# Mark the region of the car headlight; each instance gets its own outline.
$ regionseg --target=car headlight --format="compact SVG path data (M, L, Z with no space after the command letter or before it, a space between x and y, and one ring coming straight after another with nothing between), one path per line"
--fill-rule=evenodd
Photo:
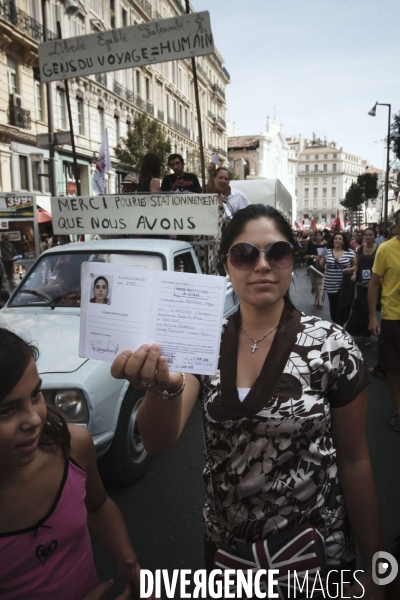
M44 394L46 402L47 403L55 407L63 416L67 422L74 423L87 424L89 420L89 413L85 397L80 390L46 390Z

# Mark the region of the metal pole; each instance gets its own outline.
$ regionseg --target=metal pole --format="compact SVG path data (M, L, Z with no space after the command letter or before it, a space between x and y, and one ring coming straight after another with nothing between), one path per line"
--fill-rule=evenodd
M54 146L54 119L52 97L52 82L46 82L47 110L48 125L49 157L49 176L50 192L53 197L58 195L57 180L58 178L57 173L57 169ZM47 0L43 0L41 5L42 9L43 37L43 41L47 42L47 21L46 4Z
M68 80L64 79L66 99L67 103L67 109L69 122L69 126L71 135L71 142L73 159L74 171L74 175L76 184L77 196L81 196L81 190L79 174L74 136L71 108L69 90ZM59 39L62 39L61 25L59 20L57 22L57 31Z
M388 224L387 222L388 220L388 208L389 186L389 181L390 159L390 136L391 114L391 104L387 104L388 108L388 123L387 146L387 159L386 163L385 186L385 193L384 216L384 229L386 232Z
M201 115L199 97L198 83L196 65L194 56L191 59L194 82L194 86L196 107L197 118L198 126L199 146L200 152L201 174L202 178L202 192L205 193L205 166L204 155L203 142L201 120ZM186 13L189 14L190 12L189 0L185 0L186 2Z

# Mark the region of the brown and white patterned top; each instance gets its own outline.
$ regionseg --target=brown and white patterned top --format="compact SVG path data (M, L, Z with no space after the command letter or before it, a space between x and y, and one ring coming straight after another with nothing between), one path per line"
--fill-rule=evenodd
M239 314L224 322L221 346L220 369L209 381L205 399L206 430L210 449L210 465L217 494L220 521L226 539L220 540L213 507L209 471L205 468L206 498L204 514L207 539L216 545L226 541L240 540L248 543L278 534L308 521L325 533L328 562L332 565L354 559L354 550L350 529L337 477L336 453L331 433L331 409L351 403L370 381L361 353L351 337L339 326L328 321L298 312L288 300L276 335L259 377L243 402L239 401L236 385ZM336 480L336 501L333 517L328 516L331 483Z

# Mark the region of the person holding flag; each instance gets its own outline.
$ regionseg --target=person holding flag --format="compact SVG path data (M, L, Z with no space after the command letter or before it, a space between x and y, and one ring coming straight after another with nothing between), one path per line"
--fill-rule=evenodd
M108 131L106 127L103 133L101 145L95 169L92 180L92 188L96 194L105 194L105 175L112 167L109 149L108 138Z

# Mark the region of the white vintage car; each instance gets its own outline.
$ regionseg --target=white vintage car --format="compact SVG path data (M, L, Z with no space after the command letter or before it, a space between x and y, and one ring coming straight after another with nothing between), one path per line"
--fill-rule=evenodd
M136 423L136 415L144 393L134 389L125 381L112 379L109 363L79 357L80 273L82 263L88 261L135 265L153 269L175 270L196 273L202 273L191 244L186 242L158 239L119 239L68 244L51 249L40 256L0 313L0 325L11 329L27 340L32 341L39 347L38 371L43 381L42 389L47 403L56 407L68 421L86 427L92 435L99 459L99 468L104 478L113 483L129 485L139 478L147 469L149 458L142 444ZM224 313L227 317L236 310L235 297L229 282Z

